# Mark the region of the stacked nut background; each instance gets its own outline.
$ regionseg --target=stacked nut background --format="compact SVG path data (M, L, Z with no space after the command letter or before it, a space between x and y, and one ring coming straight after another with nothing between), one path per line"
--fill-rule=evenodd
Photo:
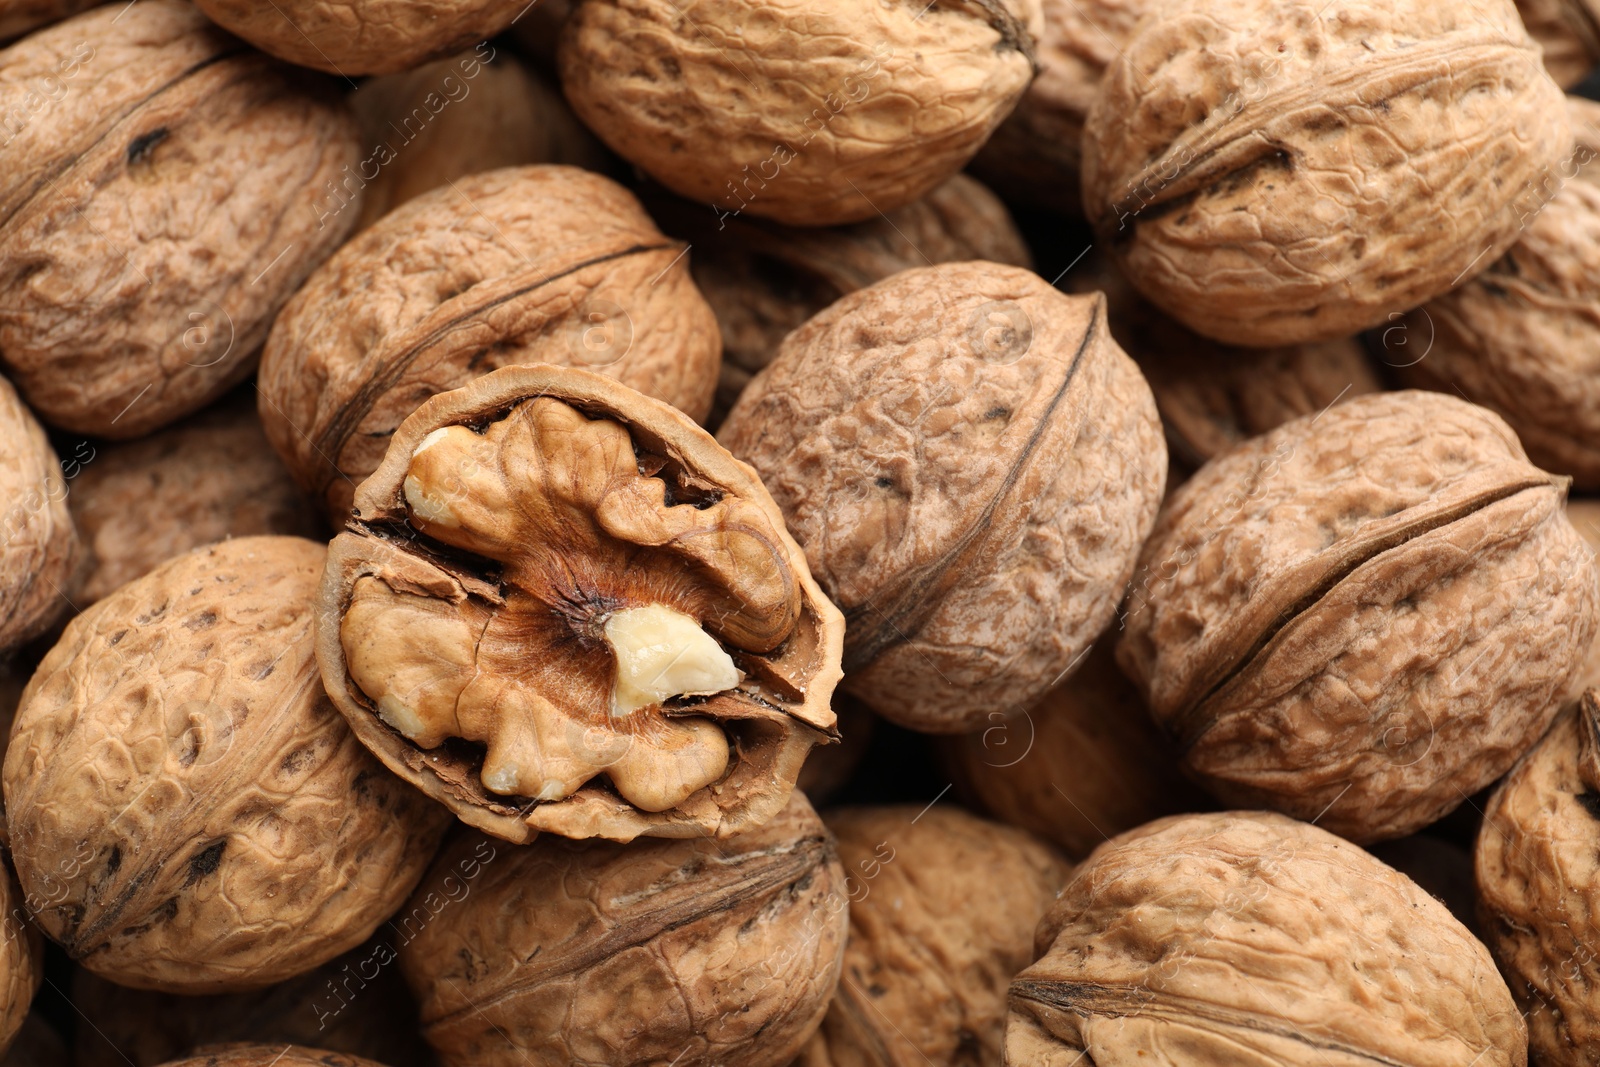
M0 0L0 906L0 1067L1073 1067L1600 1067L1600 433L1600 8L1591 0L143 0L106 4Z

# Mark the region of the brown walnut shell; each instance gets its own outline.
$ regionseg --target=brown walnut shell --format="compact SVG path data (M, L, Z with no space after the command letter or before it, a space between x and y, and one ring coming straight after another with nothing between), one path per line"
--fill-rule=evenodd
M1519 205L1537 179L1570 152L1570 133L1558 87L1551 81L1510 0L1423 0L1398 6L1383 0L1358 0L1326 12L1325 0L1176 0L1140 26L1107 72L1085 125L1083 186L1087 219L1148 299L1197 332L1232 344L1267 347L1350 336L1438 295L1494 262L1519 237Z
M0 115L22 116L5 132L7 164L0 176L0 361L43 421L86 434L123 440L145 434L203 406L249 375L273 317L313 268L335 248L355 221L355 211L332 217L318 209L322 187L359 159L355 122L323 81L287 69L211 26L189 3L145 0L133 5L108 4L37 33L0 52Z
M703 419L710 409L721 357L715 317L690 281L683 243L663 237L630 193L606 178L576 168L552 165L504 169L463 178L403 204L346 244L301 289L279 317L263 354L259 386L261 416L269 437L301 484L338 521L345 519L357 484L377 468L396 426L430 396L461 386L501 366L538 363L587 366Z
M39 28L62 20L97 5L97 0L5 0L0 5L0 42L9 41Z
M537 365L503 369L428 401L398 428L383 463L356 491L353 523L333 541L324 586L318 653L327 690L364 743L398 774L478 828L509 840L526 842L542 829L573 837L726 836L758 826L781 810L811 745L836 735L830 697L839 678L843 620L817 587L774 502L756 477L681 412L591 372ZM644 610L674 612L736 670L725 686L671 689L622 709L624 659L613 627ZM684 645L673 662L701 657Z
M13 856L28 904L42 930L88 969L121 984L173 992L231 992L258 989L313 968L364 941L419 879L448 820L442 810L391 776L361 746L321 691L314 654L313 617L325 548L294 537L260 537L228 541L176 558L110 595L71 621L26 688L4 764L4 789Z
M198 1050L192 1057L171 1061L161 1067L383 1067L373 1061L320 1049L294 1045L283 1047L277 1044L262 1045L243 1043L229 1043Z
M1566 506L1566 515L1592 552L1600 553L1600 500L1590 499L1569 499ZM1586 654L1584 663L1570 691L1570 696L1575 699L1589 688L1600 685L1600 629ZM1596 565L1600 567L1600 559L1596 559Z
M944 734L983 726L990 712L1019 712L1051 688L1109 621L1154 518L1167 468L1159 423L1147 385L1107 331L1104 298L1066 296L1026 270L973 261L905 271L843 298L787 337L775 361L752 381L719 431L719 440L758 471L778 502L822 587L846 613L845 686L884 716L909 728Z
M1600 5L1593 0L1516 0L1520 16L1529 33L1542 47L1544 65L1554 80L1564 89L1570 89L1582 82L1600 63Z
M609 147L679 195L711 205L723 215L751 214L802 227L857 222L903 207L932 190L962 168L1014 105L1032 77L1032 43L1025 25L1001 0L937 0L924 4L815 0L775 4L759 0L585 0L563 26L558 56L562 85L579 116Z
M5 502L0 517L0 627L0 657L49 629L67 610L81 556L80 541L67 505L68 489L61 466L45 433L7 380L0 378L0 500Z
M408 938L399 946L400 966L418 999L423 1032L446 1067L550 1067L577 1063L627 1067L783 1067L822 1020L838 977L847 932L845 878L831 836L802 794L794 792L783 811L764 826L725 840L640 841L627 845L546 837L523 847L470 834L446 849L396 922Z
M28 1016L30 1005L42 979L43 946L39 931L29 918L27 901L9 870L0 865L0 1054L6 1051L18 1037Z
M1039 929L1040 959L1012 981L1005 1062L1053 1067L1092 1063L1106 1067L1265 1067L1274 1064L1368 1067L1376 1063L1428 1067L1525 1067L1527 1030L1487 951L1436 901L1405 877L1351 844L1317 828L1271 813L1234 812L1170 817L1111 839L1078 868Z
M1563 514L1565 482L1530 465L1510 428L1494 414L1447 395L1403 390L1360 397L1251 440L1207 464L1168 500L1140 561L1117 656L1179 748L1186 771L1228 805L1269 807L1302 817L1359 842L1403 836L1436 820L1506 771L1549 725L1595 633L1600 590L1589 551Z
M1476 915L1473 857L1468 847L1426 832L1372 845L1368 850L1373 856L1408 877L1446 907L1454 917L1476 937L1482 940L1482 929Z

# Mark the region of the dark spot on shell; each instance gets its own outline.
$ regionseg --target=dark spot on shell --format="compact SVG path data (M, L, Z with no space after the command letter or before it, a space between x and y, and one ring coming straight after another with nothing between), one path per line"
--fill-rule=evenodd
M247 674L252 680L264 680L274 672L276 666L275 661L260 661L245 669Z
M1592 818L1600 820L1600 792L1587 791L1573 795L1578 802Z
M217 616L214 611L206 610L192 617L183 624L192 631L209 628L217 623Z
M191 858L189 865L189 874L184 886L192 885L204 877L216 872L226 847L226 839L213 843Z
M293 750L284 756L280 764L280 769L282 773L290 775L297 774L315 762L315 753L309 748L302 747Z
M123 629L110 636L107 641L108 647L115 647L126 635L130 631Z
M987 411L983 417L984 421L999 419L1009 420L1012 411L1007 407L1002 405L997 405Z
M127 151L127 165L133 166L141 163L148 159L156 147L167 139L170 131L164 126L136 137L129 145Z
M122 858L119 846L113 845L106 861L105 868L107 878L114 876L120 868Z
M875 479L875 485L880 488L891 488L895 485L891 477L885 476L880 476Z

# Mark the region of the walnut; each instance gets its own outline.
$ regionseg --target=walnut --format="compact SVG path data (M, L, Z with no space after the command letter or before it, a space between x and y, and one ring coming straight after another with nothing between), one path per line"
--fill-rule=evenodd
M535 363L582 366L604 373L700 418L710 409L721 357L715 318L690 281L683 244L663 237L631 194L606 178L576 168L551 165L504 169L463 178L409 201L351 240L297 293L277 321L263 353L259 386L261 415L266 431L299 483L342 523L358 483L377 468L396 426L424 400L502 366Z
M1566 506L1566 513L1569 520L1592 552L1600 552L1600 500L1586 499L1570 499ZM1600 686L1600 628L1585 655L1584 663L1569 693L1574 699L1590 687Z
M0 1053L4 1053L18 1037L28 1015L30 1004L42 980L42 940L37 929L28 919L28 909L33 902L22 894L10 871L0 865Z
M1229 805L1272 808L1311 820L1360 843L1402 836L1436 820L1503 773L1547 727L1595 632L1600 586L1588 550L1563 514L1564 482L1531 465L1506 424L1492 413L1447 395L1403 390L1362 396L1248 441L1206 465L1167 502L1141 558L1117 655L1165 729L1176 738L1185 770Z
M1519 13L1529 33L1542 47L1544 65L1556 83L1567 90L1577 86L1600 64L1600 5L1593 0L1516 0Z
M1526 1029L1487 951L1435 900L1404 876L1320 828L1269 813L1235 812L1170 817L1111 839L1078 868L1037 932L1041 957L1011 984L1005 1062L1012 1064L1181 1064L1192 1067L1250 1064L1426 1064L1432 1067L1525 1067Z
M980 819L955 808L913 806L840 809L824 820L836 836L849 898L849 935L840 979L822 1026L796 1062L798 1067L916 1067L932 1063L1000 1067L1008 982L1033 959L1033 931L1071 870L1049 847L1024 832Z
M314 1048L292 1045L285 1047L275 1044L260 1045L243 1043L230 1043L197 1050L192 1057L170 1062L162 1067L382 1067L373 1061Z
M1266 347L1346 337L1428 300L1489 265L1517 239L1521 215L1537 208L1534 183L1570 152L1570 132L1559 94L1509 0L1430 0L1397 6L1382 0L1354 0L1327 12L1325 0L1175 0L1141 24L1107 72L1085 125L1083 187L1086 216L1143 294L1197 333L1235 344Z
M545 837L524 848L470 834L446 849L394 924L401 932L400 967L419 1000L422 1031L445 1067L525 1067L529 1064L673 1064L680 1067L783 1067L820 1023L838 977L846 934L846 880L830 835L799 791L771 822L726 840L651 840L628 845Z
M62 468L43 430L7 380L0 378L0 500L5 501L0 526L3 547L0 551L0 658L49 629L67 609L81 555L79 539L66 503L67 491Z
M0 115L5 117L6 164L0 183L0 360L43 421L82 433L119 440L141 436L205 405L250 374L272 318L305 277L342 239L357 213L324 211L322 187L359 161L355 123L325 84L284 68L211 27L189 4L175 0L148 0L134 5L106 5L34 34L0 53Z
M838 679L843 620L816 586L762 483L680 412L590 372L541 366L503 369L428 401L395 432L383 464L356 492L353 523L331 547L318 640L324 683L360 738L392 769L478 828L516 842L545 830L576 837L729 835L762 823L781 809L810 746L835 734L829 699Z
M750 214L804 227L859 222L902 207L929 192L962 167L1016 103L1032 76L1032 41L1022 21L999 0L948 0L919 4L863 4L850 0L774 4L748 0L585 0L564 24L558 52L561 80L575 111L612 149L685 198L711 204L723 217Z
M258 989L313 968L365 940L416 884L448 820L442 810L387 774L351 734L318 686L312 626L324 546L293 537L258 537L227 541L180 556L111 594L71 621L25 690L4 764L4 789L13 855L29 908L44 931L85 967L120 984L172 992L215 993Z
M229 537L271 534L326 538L319 516L295 484L264 435L252 396L244 392L138 442L90 446L66 501L88 550L88 573L72 599L81 610L158 565L193 548Z
M995 817L1055 843L1074 859L1084 857L1106 838L1167 814L1210 809L1209 799L1182 777L1169 743L1151 719L1136 689L1117 668L1113 655L1114 635L1099 639L1074 674L1017 716L991 710L986 727L973 733L941 739L940 751L959 792Z
M8 41L39 28L59 21L96 5L97 0L6 0L0 7L0 42Z
M719 441L756 468L780 505L824 591L846 611L846 687L886 717L912 729L948 733L978 729L993 710L1024 709L1053 685L1110 620L1157 507L1167 466L1155 407L1141 375L1107 332L1104 298L1064 296L1029 271L974 261L909 270L842 298L789 336L772 365L753 380L719 431Z

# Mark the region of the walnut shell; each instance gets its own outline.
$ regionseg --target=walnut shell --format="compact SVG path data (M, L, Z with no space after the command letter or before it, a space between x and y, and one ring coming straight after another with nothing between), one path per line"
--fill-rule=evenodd
M1271 813L1235 812L1169 817L1110 840L1077 869L1038 931L1042 957L1011 984L1007 1064L1190 1067L1290 1064L1356 1067L1378 1063L1431 1067L1524 1067L1527 1031L1487 951L1440 904L1399 873L1324 830Z
M518 842L546 830L574 837L727 836L761 824L782 808L811 744L835 736L830 698L838 678L843 619L817 588L773 501L749 468L737 462L682 413L594 373L537 365L502 369L425 403L396 430L383 464L356 492L353 523L333 541L323 590L318 649L327 690L359 736L389 767L479 829ZM655 642L669 662L649 665L630 652L626 632L640 614L676 617L689 632ZM679 662L707 668L703 686L667 674ZM626 704L641 671L667 686Z
M1548 726L1594 635L1599 585L1589 551L1563 514L1565 483L1531 465L1506 424L1492 413L1447 395L1403 390L1360 397L1247 442L1207 464L1168 501L1141 558L1117 656L1178 746L1186 770L1227 804L1269 807L1309 819L1358 842L1400 837L1434 821L1504 772Z
M1529 33L1542 47L1544 65L1556 83L1566 90L1581 83L1600 63L1600 5L1593 0L1516 0L1521 18Z
M399 947L401 969L419 999L423 1032L446 1067L524 1067L547 1064L666 1065L681 1067L782 1067L820 1023L837 980L847 931L845 879L831 836L801 794L795 791L783 811L766 825L726 840L639 841L629 846L546 837L522 848L470 834L444 851L396 923L406 939Z
M1566 506L1566 515L1592 552L1600 553L1600 500L1586 499L1569 499ZM1576 680L1569 693L1574 699L1589 688L1600 685L1600 629L1590 645ZM1600 559L1596 559L1596 565L1600 567Z
M57 457L44 431L6 379L0 377L0 499L5 502L0 525L3 547L0 551L0 658L49 629L66 611L81 554L80 543L67 504L68 489Z
M355 123L323 82L286 69L215 29L187 2L148 0L134 5L106 5L34 34L0 53L0 113L27 117L7 138L7 162L0 185L0 359L29 403L46 423L118 440L143 435L199 408L250 374L271 321L294 290L354 225L356 213L325 208L323 187L359 161Z
M243 1043L231 1043L198 1050L192 1057L169 1062L162 1067L383 1067L369 1060L302 1046L259 1045Z
M912 203L960 170L1014 105L1032 77L1032 42L1022 21L1000 0L934 0L926 5L858 3L854 0L689 0L585 0L564 25L557 55L563 86L576 112L606 144L681 196L712 205L721 216L747 213L802 227L858 222Z
M107 445L86 445L66 503L87 547L88 571L72 599L82 609L169 559L202 545L232 537L277 534L322 539L327 536L317 512L301 492L264 435L252 395L245 392L139 441Z
M690 281L683 244L662 236L631 194L610 180L576 168L555 165L505 169L466 177L411 200L347 243L296 295L278 319L263 353L259 385L261 415L267 434L303 487L342 523L358 483L377 468L396 426L430 396L462 385L501 366L537 363L587 366L702 418L709 412L721 358L715 318Z
M43 946L39 931L27 917L32 901L21 892L10 871L0 865L0 1053L4 1053L17 1038L28 1016L30 1005L42 979Z
M313 612L325 549L297 538L261 537L231 540L178 557L113 593L71 621L25 690L4 764L4 792L14 860L29 906L42 929L88 969L121 984L173 992L233 992L258 989L313 968L362 942L416 884L448 820L442 810L387 774L352 735L320 690L313 652Z
M1472 854L1467 847L1427 833L1374 844L1368 850L1373 856L1406 876L1446 907L1457 920L1476 937L1482 940L1482 930L1475 913L1475 890Z
M1009 981L1033 959L1033 932L1071 868L1047 846L1022 831L998 825L953 808L912 806L840 809L824 819L837 838L849 903L849 931L839 983L822 1026L797 1061L798 1067L923 1067L926 1063L1000 1067Z
M845 686L887 718L913 729L946 733L977 729L992 711L1025 708L1052 686L1110 620L1159 503L1167 460L1149 387L1107 331L1104 298L1064 296L1027 270L973 261L906 271L843 298L789 336L775 361L752 381L719 431L719 441L755 467L780 505L821 586L846 613Z
M1383 0L1356 0L1324 15L1326 0L1176 0L1140 26L1107 72L1085 125L1083 186L1086 216L1142 293L1195 332L1234 344L1266 347L1346 337L1438 295L1491 263L1518 238L1521 202L1532 183L1570 152L1570 132L1559 94L1509 0L1423 0L1398 6Z
M9 41L44 26L54 23L97 5L97 0L5 0L0 5L0 42Z

